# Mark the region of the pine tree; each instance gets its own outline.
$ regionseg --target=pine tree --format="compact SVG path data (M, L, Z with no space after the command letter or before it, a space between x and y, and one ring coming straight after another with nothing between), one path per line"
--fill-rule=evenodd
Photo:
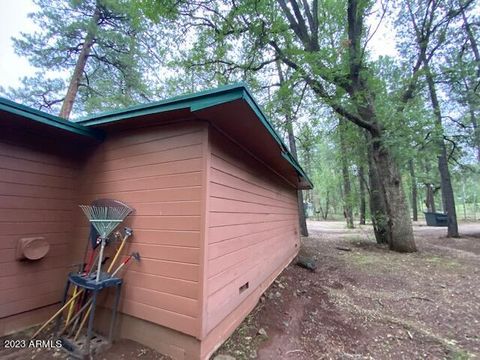
M148 82L142 70L142 61L147 56L143 38L148 22L140 17L138 11L128 3L109 0L61 0L54 3L48 0L34 0L39 10L29 15L39 29L33 33L23 33L17 38L13 39L16 53L27 58L38 71L35 76L22 79L23 87L19 89L9 89L6 95L16 101L69 118L72 110L77 114L121 107L145 101L150 95Z

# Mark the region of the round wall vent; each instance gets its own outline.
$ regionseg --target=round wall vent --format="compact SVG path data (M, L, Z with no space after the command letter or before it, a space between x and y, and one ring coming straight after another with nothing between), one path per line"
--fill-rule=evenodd
M16 260L37 260L41 259L46 256L50 249L50 244L46 241L44 237L33 237L29 238L20 238L17 244Z

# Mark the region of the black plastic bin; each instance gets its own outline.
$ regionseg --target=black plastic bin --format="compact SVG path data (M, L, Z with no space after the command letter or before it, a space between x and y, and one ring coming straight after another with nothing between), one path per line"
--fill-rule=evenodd
M448 226L448 221L447 214L430 212L424 212L425 217L427 225L428 226Z

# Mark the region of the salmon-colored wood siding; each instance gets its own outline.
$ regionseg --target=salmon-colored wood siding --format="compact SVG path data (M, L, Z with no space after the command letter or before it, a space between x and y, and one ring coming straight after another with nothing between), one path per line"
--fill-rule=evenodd
M124 224L133 228L134 234L128 241L124 255L137 251L141 254L141 261L137 263L131 262L124 276L125 281L122 293L121 311L129 315L150 321L195 336L199 335L200 321L201 244L203 180L204 174L204 123L188 121L176 124L109 131L106 139L85 166L82 177L82 199L85 204L99 198L111 198L126 202L136 210ZM80 222L79 237L83 245L88 233L88 222L84 217Z
M26 129L17 130L5 127L0 129L0 319L52 304L60 300L68 267L70 263L68 257L70 246L77 180L80 169L80 162L62 141L45 133L41 135L29 133ZM21 238L43 236L50 245L50 250L44 259L33 261L16 261L16 244Z
M206 271L208 280L206 298L207 305L205 317L207 333L215 328L279 268L298 251L299 240L296 190L285 182L276 174L241 147L215 129L211 129L209 136L211 150L210 154L209 183L209 200L208 242ZM249 287L243 291L239 289L247 283Z
M13 130L0 135L0 318L15 315L60 301L68 270L77 270L68 266L82 262L89 231L88 220L77 206L101 198L111 198L126 202L136 210L121 227L128 226L135 232L127 243L123 257L136 250L142 255L139 263L131 262L125 270L120 311L129 316L172 329L197 339L193 343L199 359L208 356L229 334L254 305L260 295L298 250L299 240L296 189L252 154L208 123L197 119L159 125L140 126L133 121L121 127L105 127L106 139L100 144L58 143L54 139ZM52 248L45 259L28 263L15 260L15 246L20 237L45 236ZM117 245L110 245L105 253L111 257Z

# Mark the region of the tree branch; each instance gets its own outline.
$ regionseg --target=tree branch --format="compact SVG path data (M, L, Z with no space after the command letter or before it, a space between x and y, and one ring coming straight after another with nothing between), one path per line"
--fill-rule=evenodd
M285 56L283 52L278 45L273 41L268 42L275 50L280 60L297 72L319 97L323 99L334 111L348 120L370 132L377 131L372 124L364 120L357 115L348 111L334 100L325 89L321 82L313 78L305 72L305 70L293 61Z

